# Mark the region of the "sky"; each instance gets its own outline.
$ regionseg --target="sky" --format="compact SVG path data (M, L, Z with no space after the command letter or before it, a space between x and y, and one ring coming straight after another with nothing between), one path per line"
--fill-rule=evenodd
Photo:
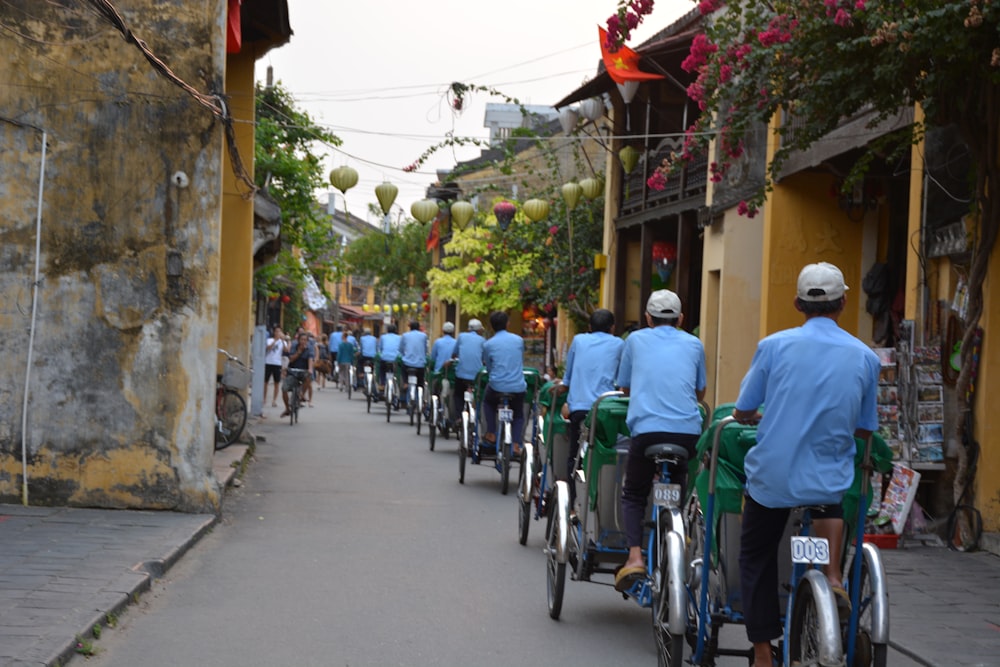
M446 94L451 81L488 87L527 104L551 106L595 75L601 56L597 30L617 8L617 0L354 0L288 0L292 40L257 60L256 79L264 83L268 65L302 111L344 141L340 147L317 146L317 152L325 155L326 172L345 164L359 172L359 183L343 196L331 186L337 210L344 211L345 201L350 214L378 225L381 221L368 215L368 204L376 202L374 187L387 180L400 188L391 216L396 220L401 209L409 216L412 203L424 198L427 187L437 181L437 170L454 168L455 163L479 157L480 147L440 148L416 172L406 173L402 169L449 135L489 139L484 120L486 103L503 103L504 99L473 92L460 114L453 113ZM655 9L633 33L629 46L637 46L695 7L693 0L657 0ZM316 194L325 203L327 193Z

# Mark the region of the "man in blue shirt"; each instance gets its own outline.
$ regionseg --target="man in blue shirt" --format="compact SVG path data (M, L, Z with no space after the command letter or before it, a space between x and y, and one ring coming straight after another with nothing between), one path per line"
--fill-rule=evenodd
M407 377L411 375L416 376L417 387L423 387L427 360L428 336L420 330L420 325L418 321L414 320L409 323L410 330L400 337L400 353L403 365L403 380L407 383ZM406 398L405 392L402 398Z
M371 329L366 327L363 332L359 340L359 367L357 375L360 383L364 375L363 370L366 365L370 365L375 372L374 362L374 359L377 353L377 338L372 334Z
M499 393L511 394L510 405L513 412L512 427L512 453L515 458L520 456L520 443L524 430L524 397L527 387L523 372L524 341L521 337L507 331L508 317L506 312L498 311L491 314L490 323L495 333L483 346L483 362L489 375L488 385L483 398L486 426L485 441L491 445L496 445L497 410L499 403Z
M455 361L455 367L456 385L453 391L454 415L459 415L462 411L464 400L464 392L473 385L477 374L483 366L483 349L485 340L482 334L483 328L480 320L473 318L468 323L468 331L462 333L458 336L452 357Z
M839 574L843 549L843 514L840 501L854 479L855 437L867 438L877 427L878 356L866 345L836 324L846 304L844 276L836 266L824 262L805 266L798 276L795 308L806 317L803 326L774 333L760 341L735 403L734 418L743 423L759 422L756 445L749 450L745 459L746 489L739 563L747 634L754 647L755 665L771 665L771 640L782 635L778 597L778 551L791 508L806 505L823 507L812 512L815 533L829 541L830 564L824 567L842 615L850 614L850 604ZM763 417L757 410L766 403Z
M378 354L380 358L380 364L378 381L380 382L379 391L384 391L384 384L387 373L392 372L398 355L399 357L401 336L397 333L397 329L395 325L389 324L386 328L386 332L379 337L377 347Z
M560 390L568 390L567 404L569 412L569 455L566 479L570 489L570 509L574 507L576 492L573 473L577 456L582 423L596 400L601 394L615 389L615 381L624 341L612 335L614 324L614 315L610 310L598 309L593 312L590 318L590 333L577 335L573 339L566 357L565 371Z
M622 495L623 516L629 554L625 563L615 576L615 589L621 591L628 590L636 580L645 577L646 571L641 551L644 515L656 467L645 455L646 448L655 444L670 443L686 447L690 456L694 456L703 421L699 405L705 394L706 377L704 348L700 340L680 329L684 319L679 297L669 289L652 292L647 302L645 315L648 327L634 332L625 340L616 382L630 398L626 420L631 436ZM671 468L671 483L680 483L683 498L686 485L686 464Z
M454 324L450 322L445 322L442 328L443 335L436 340L431 348L430 361L434 372L439 373L446 362L451 360L454 349L457 342L453 334L455 329Z

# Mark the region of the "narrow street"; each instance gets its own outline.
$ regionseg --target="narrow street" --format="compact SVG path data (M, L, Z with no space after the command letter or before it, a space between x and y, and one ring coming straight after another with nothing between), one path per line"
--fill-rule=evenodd
M527 547L517 544L516 496L500 494L500 475L489 466L468 466L465 485L459 485L455 440L438 440L436 451L430 453L426 434L418 437L403 413L386 424L384 409L367 414L361 394L348 401L345 394L329 389L315 393L315 408L302 410L300 423L293 427L269 406L254 432L265 437L241 485L228 494L222 523L187 554L97 643L98 657L73 661L103 667L134 665L504 665L656 664L649 614L607 587L568 581L561 621L547 617L542 521L533 523Z

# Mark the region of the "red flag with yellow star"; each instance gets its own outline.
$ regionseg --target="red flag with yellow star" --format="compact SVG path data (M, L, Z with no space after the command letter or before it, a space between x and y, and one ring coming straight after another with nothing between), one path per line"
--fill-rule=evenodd
M604 64L611 79L617 83L624 83L628 81L637 81L661 79L666 78L662 75L646 72L639 70L638 63L640 57L638 53L630 48L623 45L615 52L610 52L607 47L608 35L605 29L598 25L601 49Z

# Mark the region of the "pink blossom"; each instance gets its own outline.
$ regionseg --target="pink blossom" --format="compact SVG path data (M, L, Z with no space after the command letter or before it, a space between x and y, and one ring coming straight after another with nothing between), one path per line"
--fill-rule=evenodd
M866 0L858 0L855 2L854 9L857 11L864 11L866 8Z
M559 231L559 227L555 225L551 225L548 231L549 231L550 235L554 235Z
M698 9L702 15L708 15L725 5L724 0L702 0L699 2Z
M846 27L852 24L852 18L850 13L842 8L837 10L834 20L835 24L841 27Z
M567 299L571 301L576 299L576 297L575 293L571 293L567 295Z
M719 74L719 84L724 84L731 80L732 74L732 68L729 64L725 64L720 67Z
M480 265L483 261L483 257L479 256L475 258L475 262Z
M657 170L647 179L647 186L651 189L657 191L661 191L665 189L666 185L666 178L661 171Z
M476 277L473 275L468 275L467 278L467 283L472 284L476 282Z
M494 281L491 279L487 279L485 282L485 286L488 288L493 286L494 285Z
M587 267L583 266L581 266L578 271L578 274L581 275L585 274L587 270Z
M491 242L487 244L487 249L489 250L493 250L494 246L495 245Z

